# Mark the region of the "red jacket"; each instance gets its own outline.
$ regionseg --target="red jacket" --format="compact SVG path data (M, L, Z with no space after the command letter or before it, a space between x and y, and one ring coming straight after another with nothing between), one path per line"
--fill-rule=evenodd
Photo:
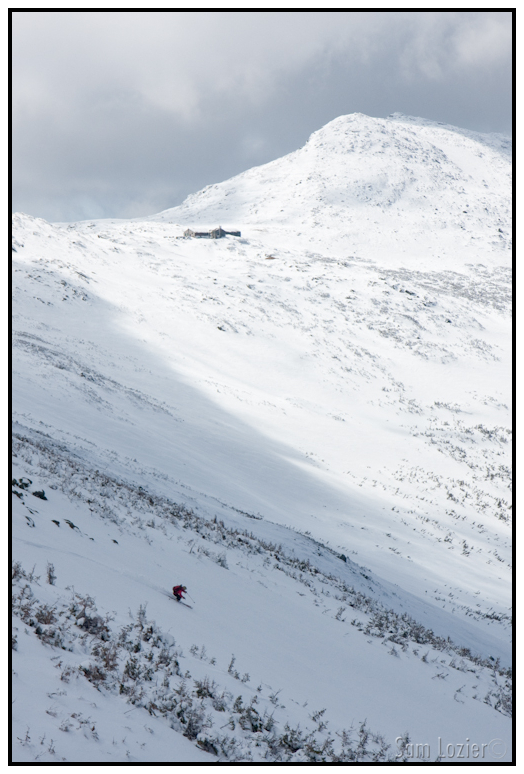
M183 598L183 594L185 590L183 586L182 585L178 585L173 587L173 593L176 597L181 598Z

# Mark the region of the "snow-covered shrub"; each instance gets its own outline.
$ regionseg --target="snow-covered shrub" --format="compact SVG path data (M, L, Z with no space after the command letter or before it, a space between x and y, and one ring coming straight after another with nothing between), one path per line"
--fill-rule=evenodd
M217 556L215 560L218 565L226 569L230 569L227 562L227 558L225 553L223 553L218 556Z
M205 676L202 681L195 680L194 682L196 691L196 696L199 698L208 698L215 699L218 687L213 679L210 683L209 677Z
M49 562L48 561L46 570L47 576L47 580L48 584L53 585L55 584L56 578L55 569L53 564Z

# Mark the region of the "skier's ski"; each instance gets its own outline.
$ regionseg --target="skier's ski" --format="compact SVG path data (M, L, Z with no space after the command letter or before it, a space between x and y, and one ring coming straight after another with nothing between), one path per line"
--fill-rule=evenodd
M163 593L170 599L174 601L176 601L185 606L191 609L194 609L190 605L180 600L177 600L174 596L169 594L166 592Z

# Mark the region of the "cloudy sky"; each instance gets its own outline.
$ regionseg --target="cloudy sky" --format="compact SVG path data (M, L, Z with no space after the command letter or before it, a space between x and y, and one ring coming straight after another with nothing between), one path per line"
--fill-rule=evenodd
M18 11L13 14L13 209L54 221L148 215L180 203L187 194L302 147L311 133L339 115L357 112L379 117L398 111L480 131L511 132L511 15L507 12L180 12L46 12Z

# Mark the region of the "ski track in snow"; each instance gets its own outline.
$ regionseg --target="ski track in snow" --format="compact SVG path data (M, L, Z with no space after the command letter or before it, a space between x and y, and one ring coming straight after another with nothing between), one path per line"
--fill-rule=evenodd
M302 150L190 196L181 206L146 219L53 224L20 213L13 217L14 559L22 564L15 577L14 726L15 761L98 761L335 760L337 755L395 756L401 734L436 751L438 737L453 743L503 741L503 758L491 748L492 761L510 759L509 705L511 548L510 147L505 137L474 133L396 114L384 120L358 115L340 117L313 135ZM81 628L74 594L93 597L101 617L114 612L104 635ZM186 226L207 228L218 225L242 230L242 238L183 239ZM184 582L196 599L190 611L161 600L175 582ZM363 720L385 737L363 751L358 729ZM330 734L351 728L354 741L329 743ZM43 630L37 604L54 610ZM44 583L48 561L57 569L55 584ZM145 640L142 604L155 633ZM233 654L248 680L229 663ZM31 493L44 489L47 502Z

